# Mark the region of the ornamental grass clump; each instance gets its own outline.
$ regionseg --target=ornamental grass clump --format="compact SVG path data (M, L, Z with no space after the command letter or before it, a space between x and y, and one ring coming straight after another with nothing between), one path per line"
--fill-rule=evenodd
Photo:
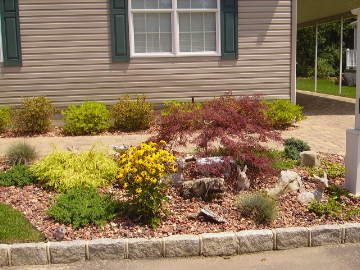
M28 164L36 159L37 155L36 151L34 147L24 142L20 142L22 143L17 143L10 146L6 152L5 156L8 161L13 165L28 165Z
M98 151L94 148L86 152L78 153L67 151L55 151L43 159L30 166L30 170L36 178L47 186L57 191L63 192L74 188L83 187L101 187L111 185L114 181L118 167L117 162L112 159L106 152Z
M166 182L166 176L177 171L175 157L169 152L163 149L165 142L158 144L150 142L144 143L137 147L131 147L119 157L120 168L116 177L125 190L130 200L126 204L124 208L125 213L132 218L136 218L138 221L149 224L154 227L160 224L161 216L165 213L163 208L164 204L167 200L166 193L168 186Z

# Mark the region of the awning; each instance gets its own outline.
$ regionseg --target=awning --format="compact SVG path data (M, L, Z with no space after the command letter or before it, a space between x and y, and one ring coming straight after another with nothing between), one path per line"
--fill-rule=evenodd
M300 27L305 26L326 22L338 19L342 17L348 17L353 16L351 13L351 9L360 8L360 0L298 0L298 24Z

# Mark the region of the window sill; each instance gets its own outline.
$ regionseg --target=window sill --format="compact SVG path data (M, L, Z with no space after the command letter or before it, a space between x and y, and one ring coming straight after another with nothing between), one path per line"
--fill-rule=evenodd
M220 56L222 55L216 52L207 52L205 53L180 53L176 54L170 53L161 53L143 54L135 54L131 55L131 58L145 58L164 57L200 57L205 56L203 57L210 56Z

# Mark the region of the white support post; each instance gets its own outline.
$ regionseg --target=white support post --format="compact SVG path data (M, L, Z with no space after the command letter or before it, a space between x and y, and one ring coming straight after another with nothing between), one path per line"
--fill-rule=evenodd
M339 78L339 93L341 96L342 92L342 84L343 66L343 31L344 21L342 16L341 19L341 25L340 42L340 57Z
M360 97L360 72L356 72L356 90L355 125L355 129L348 129L346 133L346 152L345 161L346 169L345 186L349 191L355 195L360 195L360 113L359 107L360 105L359 101ZM352 13L357 16L357 49L356 47L357 52L360 52L360 8L357 9L353 10L352 9ZM360 53L357 53L357 62L356 67L357 71L360 71Z
M318 76L318 24L316 24L316 29L315 40L316 38L315 47L315 82L314 91L317 92Z

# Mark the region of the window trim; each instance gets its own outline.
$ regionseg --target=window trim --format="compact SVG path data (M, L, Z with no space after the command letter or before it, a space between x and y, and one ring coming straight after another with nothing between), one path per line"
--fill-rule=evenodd
M135 53L134 31L133 18L133 13L144 13L144 9L132 9L132 0L128 1L129 34L130 54L130 58L145 57L176 57L199 56L222 56L221 43L221 0L217 0L217 8L215 9L211 8L207 9L185 9L181 8L177 9L177 0L172 0L172 9L146 9L146 13L171 13L172 47L172 52L141 53ZM180 52L179 36L179 32L178 13L189 13L204 12L211 12L215 13L216 19L216 51L200 52Z

